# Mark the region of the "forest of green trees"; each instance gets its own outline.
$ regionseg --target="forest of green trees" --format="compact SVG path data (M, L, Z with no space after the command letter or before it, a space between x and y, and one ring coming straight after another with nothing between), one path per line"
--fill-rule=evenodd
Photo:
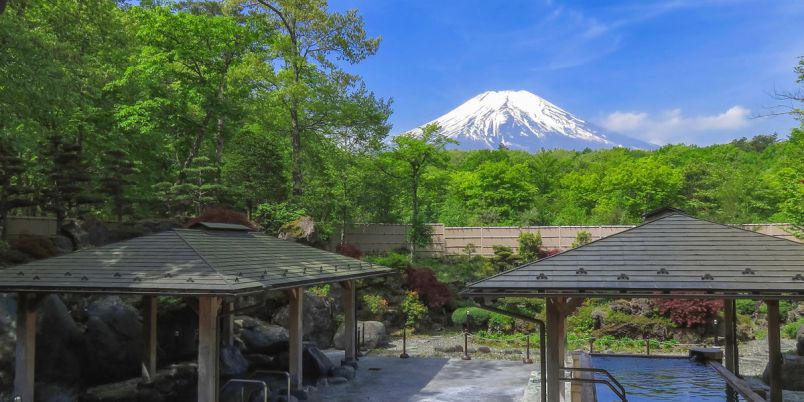
M108 221L193 215L212 205L245 211L267 227L302 213L312 216L325 232L348 222L442 222L449 225L621 224L639 222L641 213L668 204L703 218L729 223L782 222L804 224L804 128L711 146L669 145L654 151L615 149L583 152L548 150L532 154L502 149L490 151L447 151L450 142L432 126L422 128L422 135L389 138L392 101L375 96L351 67L378 52L381 40L366 33L358 11L333 13L323 0L186 1L179 2L87 0L0 0L0 214L48 214L60 219L89 214ZM804 80L804 58L790 63Z

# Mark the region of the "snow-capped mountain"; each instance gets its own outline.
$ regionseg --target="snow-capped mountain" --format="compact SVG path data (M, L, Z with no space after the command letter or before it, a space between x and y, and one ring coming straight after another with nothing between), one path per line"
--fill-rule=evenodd
M442 133L460 143L453 148L464 149L497 149L501 144L511 149L524 150L534 152L542 148L547 149L559 148L581 150L587 148L596 149L620 146L647 149L656 148L651 144L624 136L605 134L585 121L576 117L546 100L528 91L490 91L482 93L470 99L446 114L430 122L439 124L442 128Z

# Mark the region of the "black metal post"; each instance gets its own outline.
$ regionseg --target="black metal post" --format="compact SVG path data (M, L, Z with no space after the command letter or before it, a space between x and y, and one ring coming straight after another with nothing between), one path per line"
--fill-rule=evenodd
M406 352L406 327L403 327L403 350L401 354L400 353L400 358L401 358L405 359L410 357Z
M468 331L465 331L464 334L464 355L462 356L462 360L471 360L471 358L468 353Z
M365 347L365 334L366 330L365 326L365 322L362 323L361 341L361 345L364 349Z
M650 340L648 336L647 335L643 335L643 338L645 342L646 350L646 355L650 356Z
M526 356L524 360L523 358L523 364L533 364L533 362L531 358L530 357L530 335L529 332L526 336Z
M360 338L360 334L358 326L357 328L357 323L355 323L355 337L354 341L355 345L355 361L359 360L358 357L362 357L363 355L360 350L360 344L359 342Z

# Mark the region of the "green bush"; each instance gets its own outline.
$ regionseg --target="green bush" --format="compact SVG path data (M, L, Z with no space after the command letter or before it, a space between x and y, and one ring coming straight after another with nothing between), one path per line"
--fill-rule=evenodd
M542 239L540 233L520 232L518 240L519 250L519 255L523 262L527 262L534 261L539 259L540 251L542 244Z
M797 307L797 303L791 303L790 301L780 300L779 303L779 312L781 321L786 321L789 312ZM763 314L767 314L767 304L762 303L759 310Z
M323 284L325 285L316 286L308 288L307 291L315 295L320 297L324 297L328 296L331 290L331 285L329 284Z
M496 305L500 309L519 313L526 316L535 318L544 311L544 307L545 303L544 299L538 298L514 297L499 298Z
M804 326L804 318L799 319L799 320L785 324L782 328L782 333L789 338L795 339L799 327Z
M374 256L365 256L363 259L368 262L388 267L402 270L408 268L410 265L410 261L408 256L404 254L397 253L392 251L384 255Z
M487 326L492 313L486 310L476 307L462 307L453 311L451 318L452 322L457 326L462 326L466 324L467 314L468 310L470 317L472 326Z
M427 306L422 303L417 292L413 291L408 291L404 300L403 301L401 308L406 318L406 325L414 325L428 314Z
M291 205L287 202L281 202L277 203L266 203L258 205L254 218L264 229L268 234L277 234L282 226L291 221L298 219L306 214L304 209Z
M747 315L749 316L753 315L756 309L756 301L748 299L737 299L736 302L736 309L739 314Z
M362 298L364 304L367 308L375 317L379 318L383 317L381 316L388 311L389 305L388 301L380 295L372 294L365 294Z
M508 333L512 332L515 328L515 319L509 316L504 315L496 313L491 313L488 322L488 328L490 332Z

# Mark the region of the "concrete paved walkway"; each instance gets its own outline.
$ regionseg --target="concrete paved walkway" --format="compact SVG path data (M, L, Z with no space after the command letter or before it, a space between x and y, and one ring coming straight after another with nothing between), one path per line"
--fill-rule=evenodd
M403 359L388 357L365 356L360 358L358 372L354 380L344 384L332 385L320 388L318 392L321 401L342 402L368 402L437 401L441 402L462 401L521 401L531 372L538 369L538 365L525 365L520 362L483 360L464 361L459 359L433 358L415 358ZM343 356L343 352L331 352L327 354L334 363L338 364Z

